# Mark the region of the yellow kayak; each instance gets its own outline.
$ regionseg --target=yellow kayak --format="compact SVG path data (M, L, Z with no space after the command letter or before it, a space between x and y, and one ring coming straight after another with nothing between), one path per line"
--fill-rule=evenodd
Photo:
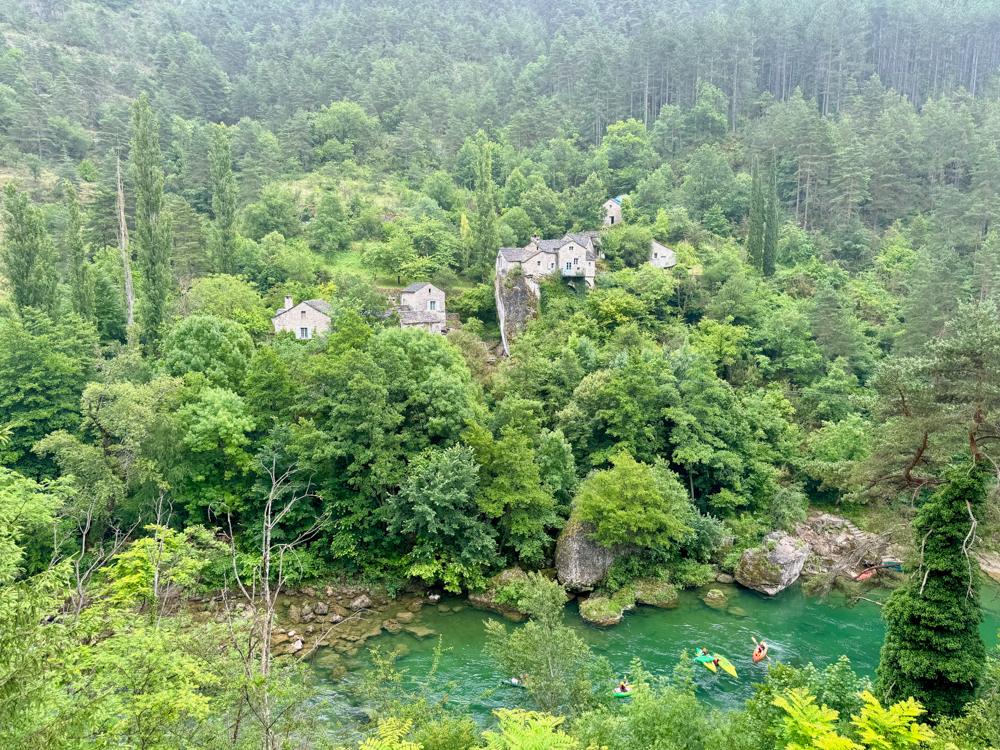
M735 678L738 678L737 672L731 662L723 656L719 656L719 665L729 674Z
M708 669L715 674L717 670L714 660L718 659L719 665L725 671L733 677L738 677L737 673L731 662L725 657L717 654L695 657L695 661L702 663Z

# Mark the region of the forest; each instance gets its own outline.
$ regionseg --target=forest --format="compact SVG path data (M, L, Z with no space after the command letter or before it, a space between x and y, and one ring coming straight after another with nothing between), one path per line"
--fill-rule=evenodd
M980 637L981 597L994 596L978 562L1000 556L1000 3L881 0L455 1L219 0L4 0L0 19L0 748L491 750L603 749L796 750L1000 748L1000 643ZM874 679L856 673L846 657L821 667L772 663L741 711L713 709L696 695L694 654L683 653L669 676L633 663L631 701L609 699L610 666L564 622L567 588L552 577L558 539L583 525L616 559L585 601L618 617L652 587L665 597L733 575L743 556L820 511L842 515L899 551L903 570L863 585L821 573L810 581L815 596L882 597L886 635ZM375 600L484 593L530 619L516 628L487 624L488 658L510 678L526 674L530 708L501 709L484 724L431 679L415 682L378 646L357 685L372 723L325 723L307 654L284 649L287 595L321 590L366 592L346 628ZM503 353L494 266L498 250L593 231L600 247L593 290L554 277L541 282L539 309ZM447 295L447 335L401 326L395 299L412 282L429 282ZM271 324L288 299L325 304L330 330L305 341ZM672 249L677 264L665 269L648 263L653 240ZM605 226L607 199L621 198L621 222Z

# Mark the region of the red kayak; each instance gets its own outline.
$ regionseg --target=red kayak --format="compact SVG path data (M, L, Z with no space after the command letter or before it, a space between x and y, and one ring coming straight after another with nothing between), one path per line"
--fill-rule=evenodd
M761 642L755 649L753 653L753 660L756 664L767 656L768 648L766 643Z

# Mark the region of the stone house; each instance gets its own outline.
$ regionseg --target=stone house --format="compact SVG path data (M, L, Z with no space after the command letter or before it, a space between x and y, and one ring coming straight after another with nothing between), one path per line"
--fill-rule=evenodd
M332 307L327 301L318 299L304 301L294 306L292 296L285 296L285 307L278 310L272 320L275 332L290 331L294 333L297 339L311 339L317 334L326 332L330 329Z
M661 244L654 239L652 243L649 260L650 264L656 267L666 269L671 268L677 265L676 255L673 250Z
M536 288L539 279L557 274L567 278L579 278L584 280L589 288L593 289L596 272L596 255L594 243L596 232L587 232L576 234L567 234L563 238L554 240L542 240L534 236L524 248L500 248L496 262L497 279L503 278L516 269Z
M417 282L403 289L400 295L400 305L393 309L399 314L401 328L415 327L422 328L432 333L445 333L447 328L446 319L445 293L433 285L427 282Z
M627 196L622 195L608 200L602 205L606 213L603 224L606 226L622 223L622 199Z

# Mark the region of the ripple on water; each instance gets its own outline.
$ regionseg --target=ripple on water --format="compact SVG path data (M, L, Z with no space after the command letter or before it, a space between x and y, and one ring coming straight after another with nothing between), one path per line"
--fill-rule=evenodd
M655 674L669 675L684 649L691 655L698 646L728 656L739 674L737 681L725 674L713 674L697 665L695 674L701 699L707 704L721 709L739 709L752 694L752 685L763 677L768 661L752 664L753 638L768 642L770 659L800 667L810 662L822 668L846 653L857 673L873 677L885 629L877 604L863 601L849 610L836 595L824 602L805 597L797 585L771 598L738 587L726 588L730 607L739 607L741 615L710 608L701 600L708 589L681 591L679 605L671 610L644 606L627 613L621 624L610 628L592 627L581 621L575 601L567 607L567 621L599 656L606 656L616 671L624 674L633 658L642 659L645 668ZM524 691L499 685L502 676L483 654L485 638L484 622L493 615L467 607L446 613L426 606L419 615L420 624L441 633L445 650L436 679L457 705L469 705L473 713L485 718L496 708L531 704ZM432 665L437 637L418 639L406 632L395 635L384 634L367 642L366 647L379 645L388 650L403 642L410 650L397 664L409 677L423 681ZM323 697L329 699L329 719L342 719L346 706L358 703L353 691L362 670L371 663L366 651L346 666L353 671L339 684L325 679L325 670L318 670ZM995 644L1000 622L1000 598L996 589L984 589L982 597L986 620L980 629L988 644ZM465 603L457 599L441 603L452 606Z

